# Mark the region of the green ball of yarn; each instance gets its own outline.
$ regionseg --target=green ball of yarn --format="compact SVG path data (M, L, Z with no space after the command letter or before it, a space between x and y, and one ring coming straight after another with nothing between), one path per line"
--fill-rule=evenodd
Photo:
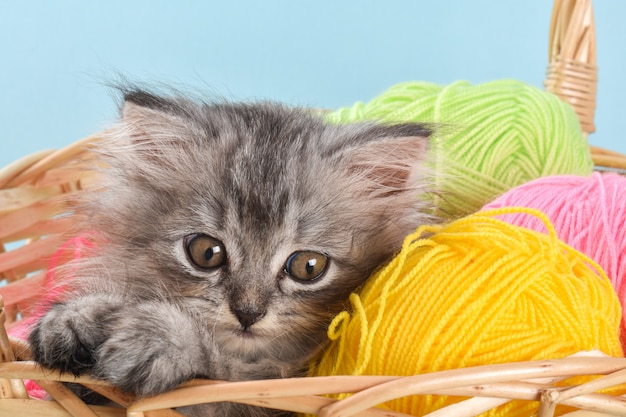
M407 82L395 85L367 103L357 103L350 107L341 108L327 115L329 121L339 123L366 121L403 122L407 121L433 123L440 125L440 131L434 136L433 157L438 174L438 209L443 217L460 217L474 212L507 190L539 177L562 174L591 175L593 164L587 143L574 110L554 95L519 81L511 80L498 80L476 85L461 80L445 87L425 82Z

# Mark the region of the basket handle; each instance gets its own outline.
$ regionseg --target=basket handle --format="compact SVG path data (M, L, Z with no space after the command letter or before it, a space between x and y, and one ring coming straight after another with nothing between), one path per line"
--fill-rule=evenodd
M555 94L574 108L580 121L583 132L587 135L595 131L594 119L596 104L598 73L596 62L596 39L592 0L555 0L551 19L549 45L549 63L544 84L546 90Z

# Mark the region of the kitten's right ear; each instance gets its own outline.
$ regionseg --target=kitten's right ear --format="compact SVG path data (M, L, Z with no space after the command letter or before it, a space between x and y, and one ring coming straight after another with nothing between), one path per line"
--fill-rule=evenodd
M141 90L133 90L124 92L124 101L121 111L121 123L124 130L124 134L136 151L156 155L160 152L156 150L162 146L182 146L181 139L188 136L189 130L192 125L189 109L185 107L182 101L163 97Z
M124 101L121 113L121 117L123 122L131 127L148 129L162 123L171 123L180 118L177 103L167 99L142 90L132 90L124 93Z
M190 145L190 138L194 136L194 119L191 114L192 109L190 104L180 99L159 96L146 91L138 90L124 90L120 121L117 128L112 131L113 141L103 147L103 153L115 153L117 159L121 159L121 154L125 153L135 161L147 162L143 168L173 166L173 155L180 155L179 151L187 149Z

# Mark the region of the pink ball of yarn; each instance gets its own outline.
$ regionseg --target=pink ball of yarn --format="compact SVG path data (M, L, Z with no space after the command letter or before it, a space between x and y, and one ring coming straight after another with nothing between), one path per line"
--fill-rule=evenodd
M595 173L588 177L566 175L544 177L527 183L512 189L484 207L483 209L490 209L513 206L534 208L542 211L551 219L561 240L588 256L601 266L610 279L624 310L626 306L626 177L611 173ZM502 216L503 220L516 225L545 232L545 227L536 217L520 214ZM622 339L626 346L626 319L622 317Z

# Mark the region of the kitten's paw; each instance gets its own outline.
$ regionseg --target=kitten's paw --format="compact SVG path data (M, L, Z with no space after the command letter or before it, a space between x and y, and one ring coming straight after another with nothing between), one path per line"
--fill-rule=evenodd
M146 302L129 309L116 312L110 320L110 335L97 351L96 365L93 372L96 377L104 379L127 392L132 392L142 397L153 395L167 391L196 376L204 373L205 361L197 324L190 316L180 309L168 303Z
M48 313L39 321L30 334L29 339L34 360L43 366L54 369L79 375L90 372L95 365L95 352L106 337L104 321L119 305L116 301L97 295L92 295L75 299L68 302L54 305Z

